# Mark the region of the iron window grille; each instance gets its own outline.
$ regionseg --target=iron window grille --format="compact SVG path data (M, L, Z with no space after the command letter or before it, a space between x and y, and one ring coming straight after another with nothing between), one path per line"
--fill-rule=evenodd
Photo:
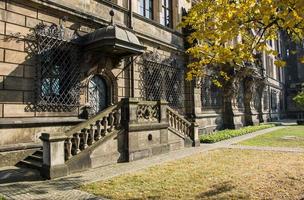
M206 76L202 79L201 84L201 100L202 108L220 108L222 105L222 94L221 89L213 84L210 76Z
M163 63L148 60L144 60L140 68L141 97L145 100L153 101L158 100L165 100L168 102L169 106L177 110L181 113L183 113L184 103L184 70L178 67L175 62L167 63L161 62Z
M37 84L36 95L37 105L44 111L68 111L75 108L79 105L80 76L79 59L79 49L77 45L70 41L71 38L67 38L63 27L55 25L50 26L40 25L36 31L36 37L38 49L38 56L39 64L37 72Z

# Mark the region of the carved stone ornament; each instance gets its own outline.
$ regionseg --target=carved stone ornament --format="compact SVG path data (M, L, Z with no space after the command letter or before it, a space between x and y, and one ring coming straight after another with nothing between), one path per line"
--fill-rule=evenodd
M158 122L159 118L159 106L157 105L138 105L136 113L137 113L137 118L139 122Z
M163 59L157 50L152 50L154 51L145 52L142 56L143 61L148 61L157 63L170 66L175 66L177 65L176 58L175 56L171 56L167 58Z

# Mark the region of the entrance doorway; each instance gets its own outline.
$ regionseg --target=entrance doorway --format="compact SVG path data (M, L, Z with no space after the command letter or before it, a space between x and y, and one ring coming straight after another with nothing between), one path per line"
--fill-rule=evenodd
M108 90L106 81L102 77L98 75L94 75L89 82L88 89L88 98L91 108L91 114L93 114L94 115L103 110L108 106Z

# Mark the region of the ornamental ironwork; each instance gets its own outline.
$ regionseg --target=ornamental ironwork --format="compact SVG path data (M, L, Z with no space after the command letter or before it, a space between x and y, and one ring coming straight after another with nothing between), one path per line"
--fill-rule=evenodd
M222 106L222 94L221 89L213 84L210 76L206 76L201 80L200 85L201 83L201 103L203 108L218 108Z
M150 54L145 54L140 65L140 89L143 100L153 101L162 100L160 99L168 101L169 106L179 111L179 112L183 112L184 104L184 70L178 66L174 58L170 58L161 60L159 54L152 53Z
M47 26L41 24L35 29L35 33L37 44L37 54L39 63L37 73L37 85L36 94L37 106L46 111L67 111L79 105L80 68L79 67L79 47L70 40L74 38L68 38L66 33L64 27L55 25Z

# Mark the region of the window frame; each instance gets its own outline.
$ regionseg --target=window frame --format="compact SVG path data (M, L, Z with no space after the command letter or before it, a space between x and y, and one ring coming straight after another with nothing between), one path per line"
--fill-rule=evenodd
M160 23L164 26L168 27L169 28L173 28L173 0L162 0L161 5L162 3L162 9L161 13L162 17L160 19ZM167 20L167 15L169 16L169 20L168 18L169 24L166 24ZM168 5L167 6L167 1L170 4Z
M153 0L138 0L138 11L139 15L140 15L148 19L153 20L154 18L154 4ZM148 2L149 5L148 10L146 9L147 5ZM147 15L147 11L149 11L149 15ZM140 5L144 4L143 5L143 6Z

